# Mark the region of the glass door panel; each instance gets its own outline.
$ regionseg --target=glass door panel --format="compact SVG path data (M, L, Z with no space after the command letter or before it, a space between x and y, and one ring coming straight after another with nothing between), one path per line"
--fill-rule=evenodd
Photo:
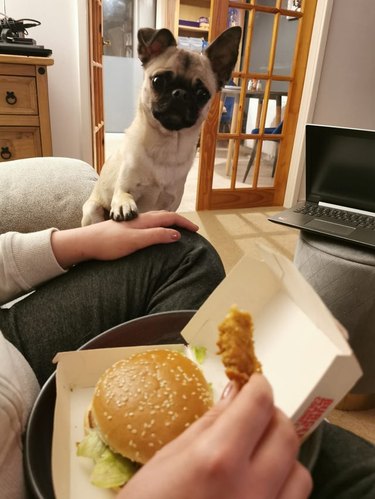
M257 187L274 187L275 173L278 156L279 146L280 139L276 139L272 140L264 139L261 144L261 157L259 165L259 173L257 179Z
M277 0L255 0L255 4L264 6L268 6L275 7L276 3Z
M279 19L277 41L273 71L273 75L291 75L292 71L293 59L295 51L294 49L296 44L297 35L299 26L298 19L294 19L298 22L289 22L292 20L282 14Z
M274 179L275 169L278 157L279 141L278 139L269 140L265 139L255 139L249 154L241 156L239 161L238 176L236 184L239 187L274 187Z
M224 188L229 189L231 185L231 173L233 165L233 158L234 148L229 145L230 140L222 140L218 139L216 143L215 162L214 168L213 185L213 189L222 189Z
M243 69L251 73L267 73L268 71L269 60L272 43L272 34L273 30L274 14L269 12L255 12L252 16L251 13L248 17L250 24L244 26L245 30L251 29L251 41L250 59L247 67Z
M106 41L104 48L104 56L135 57L133 43L133 26L134 4L133 0L103 0L103 36Z

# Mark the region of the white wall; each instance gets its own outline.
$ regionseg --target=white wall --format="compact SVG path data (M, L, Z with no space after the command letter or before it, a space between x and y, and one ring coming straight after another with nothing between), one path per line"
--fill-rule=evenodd
M305 199L305 183L304 168L305 164L304 127L307 122L318 124L370 129L375 130L375 60L374 56L375 44L375 31L373 27L375 19L375 0L318 0L318 11L328 10L329 24L327 29L323 26L314 26L316 41L322 43L323 49L309 57L308 69L295 140L284 206L289 207L299 200ZM317 75L309 72L309 64L318 70ZM314 52L315 47L313 45L310 51Z
M334 125L347 127L375 129L375 32L374 28L375 16L375 0L362 0L354 2L350 0L334 0L332 13L317 97L313 117L313 123Z
M48 72L53 155L77 158L92 163L91 120L89 82L87 8L87 0L72 1L66 0L11 0L7 5L7 15L15 19L28 18L35 19L41 22L40 26L29 29L29 37L35 39L36 43L52 50L54 65L49 67Z

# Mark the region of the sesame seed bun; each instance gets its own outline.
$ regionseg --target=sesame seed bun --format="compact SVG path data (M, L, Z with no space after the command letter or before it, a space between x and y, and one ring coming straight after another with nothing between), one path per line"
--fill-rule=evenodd
M181 353L165 349L157 349L142 352L117 362L105 372L97 382L92 402L90 418L98 429L104 442L114 451L136 462L144 464L162 447L181 433L212 406L211 389L198 366L192 361Z

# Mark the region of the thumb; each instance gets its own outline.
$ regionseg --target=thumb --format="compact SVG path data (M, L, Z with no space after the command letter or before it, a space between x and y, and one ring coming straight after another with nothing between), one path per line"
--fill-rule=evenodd
M172 453L186 447L202 433L212 425L231 403L236 396L239 390L238 385L231 380L226 387L220 400L209 410L204 414L181 434L180 433L179 437L168 444L168 452Z
M231 403L238 393L239 389L238 385L234 381L230 381L224 390L220 400L196 422L194 426L196 426L199 432L212 425L217 418L221 415Z

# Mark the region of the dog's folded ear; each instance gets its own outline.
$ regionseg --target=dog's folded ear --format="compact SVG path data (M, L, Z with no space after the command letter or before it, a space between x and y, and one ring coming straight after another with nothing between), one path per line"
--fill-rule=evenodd
M238 26L229 28L219 35L207 48L204 53L207 56L211 63L212 68L216 76L217 81L218 91L222 88L230 78L238 57L239 46L241 41L242 29Z
M161 54L170 46L177 46L177 43L171 31L165 28L158 30L150 28L142 28L138 30L138 55L143 65L147 64L151 59Z

